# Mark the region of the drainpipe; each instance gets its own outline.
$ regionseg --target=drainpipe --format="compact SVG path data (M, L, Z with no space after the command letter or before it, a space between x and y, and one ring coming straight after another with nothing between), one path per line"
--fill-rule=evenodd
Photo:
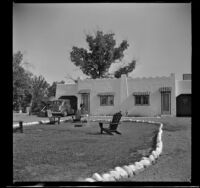
M177 116L176 115L176 82L175 75L176 74L172 73L170 75L172 81L172 85L171 98L171 115Z
M120 105L119 103L120 107L119 105L120 110L123 110L125 112L127 110L125 106L123 106L123 102L127 99L129 91L128 90L128 83L126 74L122 74L120 80L121 78L120 82L121 80L120 85L121 83L120 88Z
M126 94L127 98L129 94L128 88L129 90L128 85L127 76L125 77L126 83Z
M81 94L79 93L78 92L79 91L80 83L81 80L79 76L77 79L77 84L76 82L77 87L77 95L78 93L77 98L78 99L77 104L77 109L79 109L81 102Z

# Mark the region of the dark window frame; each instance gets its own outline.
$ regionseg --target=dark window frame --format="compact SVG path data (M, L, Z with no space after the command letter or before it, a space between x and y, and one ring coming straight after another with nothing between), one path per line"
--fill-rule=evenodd
M98 96L100 97L100 106L114 106L114 99L114 95L102 95ZM103 100L105 100L105 103L103 103ZM111 97L111 100L108 99ZM109 101L113 101L112 103Z
M135 105L138 106L149 106L150 104L150 95L135 95Z

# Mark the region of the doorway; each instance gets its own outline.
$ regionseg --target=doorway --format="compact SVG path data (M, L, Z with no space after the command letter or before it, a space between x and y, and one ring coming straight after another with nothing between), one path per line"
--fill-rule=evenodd
M185 117L191 116L191 94L183 94L179 95L176 99L177 115L177 116L182 117L180 116Z
M84 106L84 112L85 114L89 114L90 112L90 94L88 93L82 93L81 96L81 102Z
M171 92L162 92L161 95L161 114L166 115L172 114L171 113Z

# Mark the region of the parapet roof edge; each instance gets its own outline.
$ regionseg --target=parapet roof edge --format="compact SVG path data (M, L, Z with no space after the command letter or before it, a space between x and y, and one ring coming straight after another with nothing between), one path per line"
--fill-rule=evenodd
M134 78L132 77L128 77L128 79L137 80L142 80L146 79L144 80L149 79L164 79L172 77L170 76L157 76L153 77L138 77Z

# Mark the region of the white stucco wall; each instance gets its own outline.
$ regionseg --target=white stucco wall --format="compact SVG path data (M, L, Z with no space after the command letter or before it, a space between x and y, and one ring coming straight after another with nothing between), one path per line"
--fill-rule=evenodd
M122 111L126 111L130 114L144 116L153 116L160 115L161 113L161 94L159 90L159 88L164 87L170 87L172 88L171 95L171 114L174 115L176 114L176 109L175 88L175 76L176 75L172 74L168 77L164 77L144 78L128 78L128 96L121 106ZM133 96L133 92L146 92L146 91L150 92L150 105L146 106L135 106L135 97Z
M179 96L181 94L191 94L191 80L178 80L180 81L176 81L176 96Z
M78 90L86 89L90 89L91 90L90 95L90 114L95 115L99 115L114 114L117 110L119 105L120 97L120 84L119 79L94 79L96 80L91 79L88 79L84 80L79 80L78 85ZM98 95L98 93L102 93L103 92L115 92L114 101L114 105L112 106L100 106L100 98Z
M63 95L74 95L78 97L78 106L80 105L81 99L81 95L78 91L87 89L90 90L90 115L104 115L113 114L118 111L121 110L130 114L144 116L156 116L161 114L161 94L158 88L165 87L172 87L171 96L171 114L174 115L176 114L176 109L175 86L175 75L171 74L170 76L166 77L142 78L128 78L124 75L119 79L114 78L112 79L89 79L81 80L79 79L77 84L57 84L56 96L57 98ZM133 96L133 92L144 92L149 90L150 94L150 106L135 106L135 97ZM97 94L103 92L115 92L114 99L114 106L100 106L100 98Z
M56 89L56 98L58 98L62 96L77 96L77 84L57 84Z

